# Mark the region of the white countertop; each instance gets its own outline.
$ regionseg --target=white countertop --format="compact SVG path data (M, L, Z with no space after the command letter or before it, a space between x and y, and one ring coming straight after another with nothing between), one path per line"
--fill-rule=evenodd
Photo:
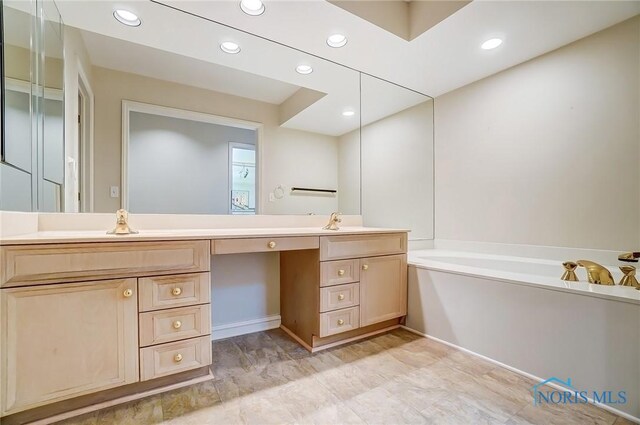
M317 227L244 228L204 229L180 229L140 230L138 234L124 235L108 235L107 230L55 231L47 231L4 237L0 239L0 245L48 244L61 243L110 242L135 241L186 240L219 239L231 239L261 237L328 236L339 235L379 234L392 233L407 233L407 229L359 227L349 227L345 226L336 231L327 230Z

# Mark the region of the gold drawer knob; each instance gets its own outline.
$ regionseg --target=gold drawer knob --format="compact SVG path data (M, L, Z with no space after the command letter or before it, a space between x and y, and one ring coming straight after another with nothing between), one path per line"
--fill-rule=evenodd
M177 320L173 322L173 328L176 329L180 329L182 325L181 321Z
M271 249L275 248L277 244L276 243L275 241L272 241L268 242L268 247Z
M338 271L338 275L340 276L344 276L345 274L345 270L341 269L339 270Z
M362 270L368 270L369 266L367 264L363 264L362 266Z
M128 298L132 296L133 294L133 290L131 289L125 289L123 292L124 297Z
M340 301L344 300L345 296L344 294L339 294L338 296L338 300L340 300Z
M341 326L345 324L343 323L345 323L343 319L339 319L337 322L338 326Z
M176 355L175 353L173 360L174 358L174 362L178 363L182 361L183 357L182 354L178 353Z
M176 287L172 289L172 293L174 296L178 296L181 295L182 291L182 289L178 287Z

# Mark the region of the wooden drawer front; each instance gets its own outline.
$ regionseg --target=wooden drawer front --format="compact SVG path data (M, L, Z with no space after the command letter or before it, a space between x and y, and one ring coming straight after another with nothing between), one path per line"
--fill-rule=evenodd
M200 273L198 274L190 274L184 275L143 278L139 280L139 301L140 311L148 311L199 304L210 303L210 273Z
M343 309L320 314L320 337L324 337L356 329L359 327L359 307L353 307L351 308Z
M211 246L213 254L224 254L245 253L274 251L291 250L296 250L319 249L319 237L280 237L278 238L259 238L237 239L222 239L213 241Z
M325 287L320 289L320 311L325 312L350 307L359 305L359 283L352 283L354 284L338 285L339 286Z
M149 380L160 377L206 366L211 364L212 359L211 348L211 341L209 336L197 338L145 348L140 349L140 369L141 381Z
M359 262L358 258L353 260L345 260L325 262L321 262L320 279L320 286L328 286L354 282L359 281Z
M52 245L8 246L0 247L0 285L9 286L77 281L92 279L129 277L153 274L157 275L209 271L210 264L209 249L209 241L183 241L92 243Z
M200 306L186 307L140 314L140 346L146 346L158 344L206 335L211 333L211 316L209 303Z
M325 236L320 238L320 261L348 258L397 254L405 253L407 249L407 233L397 233L395 234L357 235L353 236Z

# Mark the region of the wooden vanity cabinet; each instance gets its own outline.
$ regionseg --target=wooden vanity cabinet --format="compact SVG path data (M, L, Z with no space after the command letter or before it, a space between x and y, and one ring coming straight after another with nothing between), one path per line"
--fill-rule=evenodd
M54 402L139 381L138 358L137 284L136 279L120 279L67 284L43 285L5 289L0 292L0 305L2 345L0 354L1 410L2 416Z
M280 257L281 281L281 319L283 329L312 352L399 326L406 315L407 307L407 233L392 233L390 234L330 236L320 236L320 250L281 252Z
M361 260L360 283L360 326L370 325L406 315L407 309L407 264L406 255L391 255L393 256L371 257Z
M210 241L185 241L83 243L0 246L0 422L10 424L28 422L99 404L103 407L157 392L166 387L175 388L210 379L211 350Z

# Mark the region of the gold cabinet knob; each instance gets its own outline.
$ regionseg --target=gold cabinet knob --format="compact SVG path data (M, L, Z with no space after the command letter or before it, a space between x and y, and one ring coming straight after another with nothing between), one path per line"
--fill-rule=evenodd
M176 329L180 329L182 325L181 321L177 320L173 322L173 328Z
M172 289L172 294L175 296L177 296L181 294L182 293L182 289L178 287L176 287Z
M369 266L367 264L363 264L362 266L362 270L368 270Z
M344 276L345 272L345 270L341 269L339 270L338 271L338 275L340 276Z
M277 244L276 243L275 241L272 241L268 242L268 247L271 249L275 248Z
M133 290L131 289L125 289L123 292L124 297L128 298L132 296L133 294Z
M344 325L344 321L343 319L339 319L337 322L338 326L340 326Z
M178 353L176 355L175 353L173 360L174 358L174 362L178 363L182 361L183 357L182 354Z
M339 294L338 296L338 300L344 300L345 296L344 294Z

